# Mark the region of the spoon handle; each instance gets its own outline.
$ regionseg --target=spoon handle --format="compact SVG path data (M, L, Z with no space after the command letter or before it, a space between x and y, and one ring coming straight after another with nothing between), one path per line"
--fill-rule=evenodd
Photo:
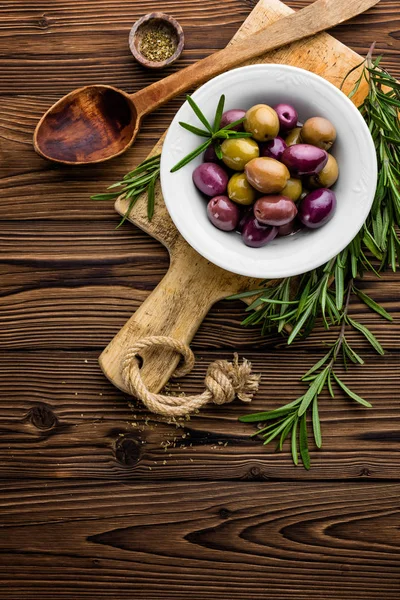
M192 88L225 71L277 48L328 29L365 11L379 2L379 0L318 0L299 11L281 19L255 34L250 38L215 53L139 91L131 96L135 104L139 117L143 117L171 99Z

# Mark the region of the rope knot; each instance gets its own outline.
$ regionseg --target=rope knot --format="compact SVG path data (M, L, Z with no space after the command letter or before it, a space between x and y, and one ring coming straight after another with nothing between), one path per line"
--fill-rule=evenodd
M218 360L209 365L205 381L205 385L211 394L211 401L216 404L220 405L232 402L236 396L244 402L250 402L254 393L258 390L260 376L251 374L251 363L245 359L239 365L239 358L235 352L233 363L223 360Z
M150 411L170 417L183 416L195 412L209 402L219 405L232 402L236 396L243 402L250 402L253 396L258 390L260 376L251 373L251 363L245 359L240 365L238 355L234 353L234 359L232 363L225 360L217 360L209 366L205 380L206 391L197 396L169 396L153 393L148 390L141 377L137 356L141 350L156 346L162 346L174 350L182 355L184 363L174 374L174 376L181 376L190 372L194 365L194 356L189 346L173 338L162 336L152 336L138 341L126 354L122 364L122 375L125 383L130 393L140 399Z

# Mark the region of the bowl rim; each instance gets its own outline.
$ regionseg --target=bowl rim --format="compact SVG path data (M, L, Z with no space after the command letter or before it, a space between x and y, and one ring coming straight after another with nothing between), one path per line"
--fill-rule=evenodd
M161 166L160 177L162 190L165 203L170 216L180 234L193 249L206 259L215 265L225 270L239 275L261 279L274 279L300 275L324 265L344 250L361 229L372 207L377 183L377 158L374 144L367 125L360 112L353 102L337 87L329 81L313 72L299 67L277 63L260 63L252 65L248 65L227 71L209 80L197 89L192 95L194 100L208 84L245 71L267 70L272 71L284 71L302 74L321 83L336 94L340 95L341 99L348 107L364 131L369 143L364 148L364 156L369 155L368 170L373 183L373 188L368 190L368 196L369 202L365 202L357 220L357 226L351 239L347 239L346 243L334 248L331 252L325 254L323 260L311 257L306 268L301 271L288 266L277 271L272 269L270 273L261 273L253 268L244 269L228 263L223 254L214 253L207 247L203 247L190 237L187 231L178 224L175 218L174 211L166 190L166 177L170 175L169 170L166 166L166 156L171 143L172 129L170 125L165 138L161 155ZM171 124L176 122L181 109L188 104L186 101L175 115Z

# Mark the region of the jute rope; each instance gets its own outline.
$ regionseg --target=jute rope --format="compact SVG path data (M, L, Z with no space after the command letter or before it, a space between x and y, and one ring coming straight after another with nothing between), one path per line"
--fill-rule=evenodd
M193 368L195 361L194 355L189 346L173 338L164 336L151 336L138 341L127 353L122 364L122 373L123 379L130 393L142 401L148 409L152 412L166 416L184 416L198 410L210 402L220 405L233 401L236 396L244 402L250 402L253 396L258 390L260 376L251 373L251 363L245 359L239 364L238 354L234 354L234 359L232 363L225 360L218 360L209 365L205 379L206 390L202 394L195 396L169 396L153 393L148 390L141 377L137 356L142 350L157 346L165 347L180 353L183 359L183 364L174 372L173 377L180 377L190 372Z

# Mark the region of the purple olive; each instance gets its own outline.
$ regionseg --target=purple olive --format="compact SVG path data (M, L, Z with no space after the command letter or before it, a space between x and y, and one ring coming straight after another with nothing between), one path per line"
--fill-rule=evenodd
M273 107L277 114L280 124L280 129L284 132L288 131L296 126L298 119L298 114L294 107L288 104L281 103Z
M288 223L279 227L278 228L278 237L282 237L291 235L296 233L302 229L302 225L296 217L295 219L294 219Z
M333 191L327 188L320 188L309 193L301 202L299 208L299 219L307 228L318 228L326 224L332 217L335 211L336 205L336 197Z
M237 227L240 217L240 211L237 205L230 200L227 196L219 195L209 200L207 207L207 215L211 223L220 230L227 231L232 231Z
M246 114L246 111L239 109L230 109L232 110L225 111L221 117L220 128L224 128L231 123L244 118ZM244 127L243 122L237 125L232 128L232 131L244 131Z
M194 183L199 190L205 194L212 197L218 195L225 194L227 187L229 177L223 168L219 165L212 162L207 162L198 166L194 171L192 176Z
M216 163L220 163L220 161L218 158L217 154L216 154L214 146L211 144L205 151L203 157L203 162L208 163L206 162Z
M278 231L277 227L273 227L259 223L255 217L251 219L247 220L242 230L242 239L244 243L248 246L252 247L257 248L264 246L274 239L277 235Z
M278 227L286 224L293 220L297 214L297 207L291 199L282 195L272 195L259 198L254 205L254 214L256 218L260 223Z
M236 228L237 232L241 233L246 224L251 220L255 219L254 218L253 206L247 207L249 206L245 207L242 207L246 209L245 210L241 210L241 216L238 224Z
M285 142L282 138L278 136L272 140L267 142L260 145L260 156L273 158L277 160L281 159L283 153L287 146Z
M328 155L326 151L309 144L296 144L287 148L286 148L282 155L281 160L288 168L293 175L308 175L315 174L322 170L328 161Z

